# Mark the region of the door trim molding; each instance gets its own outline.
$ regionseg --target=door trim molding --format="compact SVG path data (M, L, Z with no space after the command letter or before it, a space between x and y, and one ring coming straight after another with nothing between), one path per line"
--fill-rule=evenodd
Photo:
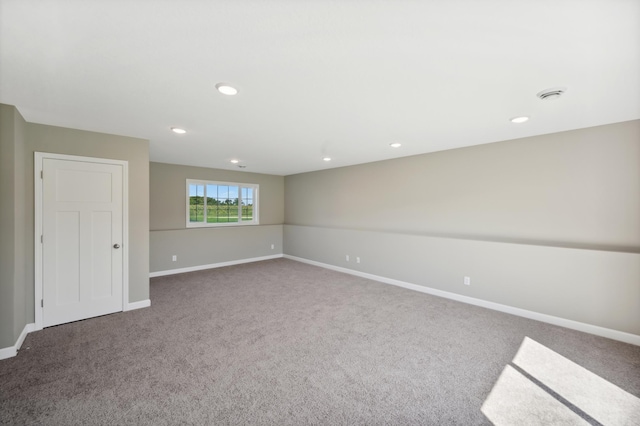
M127 310L129 303L129 242L128 173L128 161L120 160L40 152L34 152L34 211L35 215L34 234L34 255L35 259L34 266L35 288L34 287L35 326L34 330L43 330L43 309L41 305L43 294L42 263L43 259L42 246L40 239L42 232L42 218L43 203L42 199L43 187L43 181L40 177L42 172L44 159L53 159L94 163L116 165L122 166L123 174L122 187L123 205L123 222L122 226L123 238L122 248L123 252L122 285L122 311Z

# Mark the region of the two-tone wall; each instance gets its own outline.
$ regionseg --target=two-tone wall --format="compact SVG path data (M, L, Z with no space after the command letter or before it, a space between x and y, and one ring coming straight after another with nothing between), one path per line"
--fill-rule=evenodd
M449 294L454 297L496 304L593 326L640 336L640 146L640 120L622 123L316 172L287 176L285 180L284 254ZM464 276L471 277L471 286L463 285Z
M282 241L284 210L284 178L279 176L159 163L150 163L150 269L153 276L195 270L254 259L259 259L282 255L283 251ZM259 184L259 225L232 226L205 228L186 228L186 183L187 179ZM177 260L173 261L173 255Z
M148 162L148 141L24 122L16 108L0 104L0 350L12 346L34 319L34 208L33 155L35 151L129 160L130 302L149 299L149 273L158 275L286 255L469 301L539 314L542 320L557 318L593 332L601 328L619 333L614 337L638 342L640 330L640 121L635 121L285 177ZM215 228L186 228L186 178L260 184L260 225ZM464 276L471 277L471 286L463 285Z

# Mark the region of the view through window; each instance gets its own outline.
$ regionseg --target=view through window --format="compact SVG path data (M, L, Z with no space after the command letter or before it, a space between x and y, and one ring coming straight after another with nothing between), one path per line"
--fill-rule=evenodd
M237 225L258 224L258 192L259 186L255 184L236 183L192 180L187 181L187 227Z

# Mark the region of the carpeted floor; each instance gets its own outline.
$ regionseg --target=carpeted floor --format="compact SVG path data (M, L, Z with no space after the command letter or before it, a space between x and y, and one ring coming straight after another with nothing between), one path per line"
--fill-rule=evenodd
M110 315L46 329L29 335L17 357L0 361L0 424L88 425L93 424L133 425L194 424L350 424L491 424L480 410L507 365L511 364L526 336L635 396L640 396L640 347L444 299L284 259L274 260L151 279L151 308Z

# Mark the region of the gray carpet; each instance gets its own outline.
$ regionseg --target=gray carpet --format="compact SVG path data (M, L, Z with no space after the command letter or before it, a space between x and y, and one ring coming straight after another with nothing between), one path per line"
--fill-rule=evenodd
M491 424L480 409L506 366L511 363L526 336L636 396L640 396L640 347L407 290L284 259L268 261L151 279L151 308L111 315L50 328L29 334L17 357L0 361L0 424L88 425L93 424L331 424Z

